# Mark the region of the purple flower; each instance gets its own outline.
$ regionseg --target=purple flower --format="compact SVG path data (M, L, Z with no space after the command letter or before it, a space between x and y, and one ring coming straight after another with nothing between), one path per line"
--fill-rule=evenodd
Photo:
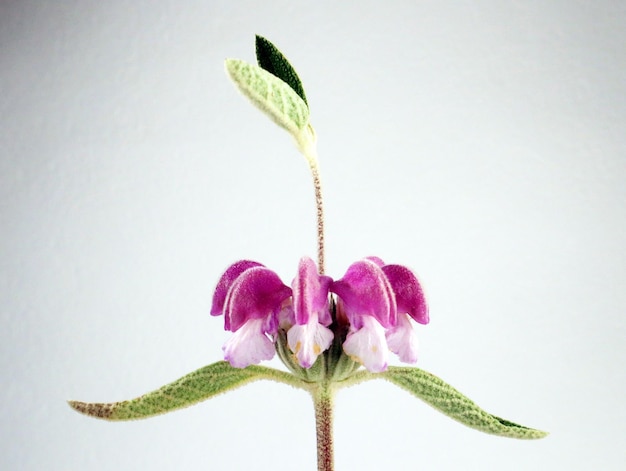
M353 264L349 267L344 277L333 283L331 290L338 295L341 301L339 308L345 314L350 325L350 331L343 345L344 351L351 357L366 367L369 371L376 372L384 371L387 367L389 349L385 337L385 329L390 328L397 323L397 313L395 297L391 286L384 273L374 259L364 259Z
M395 294L398 313L397 323L386 332L386 338L390 350L398 355L400 360L407 363L415 363L417 359L417 349L418 343L411 319L426 325L429 321L428 310L422 290L416 277L408 268L400 265L383 265L382 269L390 283Z
M318 356L330 346L334 337L333 333L327 326L331 324L332 320L329 308L329 286L332 281L330 277L319 275L314 262L309 257L305 257L300 260L297 277L292 281L293 305L295 324L288 330L287 335L289 348L295 354L299 364L304 368L308 368L314 363Z
M427 308L422 290L416 277L408 268L400 265L385 265L380 258L370 257L352 264L341 279L334 281L328 276L320 275L312 259L305 257L300 260L297 273L290 288L283 283L276 273L256 262L244 260L231 265L221 277L214 294L211 315L224 315L225 329L234 333L224 346L225 359L238 368L273 358L279 329L286 332L286 343L300 366L309 369L321 354L328 349L339 332L347 333L343 346L343 351L370 371L381 372L387 368L389 350L397 354L401 361L413 363L417 360L417 341L414 330L414 321L425 325L429 321ZM333 293L337 297L335 310L331 297Z
M418 281L408 268L398 265L385 265L381 258L369 257L350 266L343 278L333 283L331 289L340 299L339 307L345 314L350 325L349 333L343 345L345 352L372 372L381 372L387 368L389 350L399 355L401 361L414 363L417 359L417 341L409 316L422 324L428 323L428 314L424 296Z
M223 347L226 359L235 367L243 367L273 358L275 351L272 337L276 334L279 321L279 315L284 303L291 296L291 289L282 283L277 274L258 263L244 260L231 265L223 275L218 283L213 299L211 315L225 314L225 329L235 333Z

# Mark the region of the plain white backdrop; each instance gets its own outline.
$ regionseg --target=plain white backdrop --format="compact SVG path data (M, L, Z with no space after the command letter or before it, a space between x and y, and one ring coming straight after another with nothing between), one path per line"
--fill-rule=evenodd
M8 470L145 470L316 469L313 409L306 394L274 383L256 383L183 411L133 423L106 423L70 411L65 400L112 401L135 397L221 358L222 320L208 316L213 287L227 264L244 257L261 261L290 283L301 255L315 255L314 205L308 170L288 136L242 98L224 75L223 60L229 56L254 61L254 33L264 35L285 52L303 78L317 132L327 211L327 272L339 278L351 262L371 254L415 269L430 301L431 324L420 329L420 367L437 374L494 414L552 433L544 441L524 442L485 435L453 422L389 383L368 383L339 393L335 423L337 470L417 469L422 470L618 470L626 463L626 130L626 8L622 2L544 1L369 2L85 1L3 1L0 5L0 372L0 468Z

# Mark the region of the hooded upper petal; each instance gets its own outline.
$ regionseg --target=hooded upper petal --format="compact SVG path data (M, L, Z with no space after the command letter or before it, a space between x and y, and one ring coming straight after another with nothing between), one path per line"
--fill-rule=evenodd
M408 314L416 321L422 324L426 324L429 322L428 309L422 289L418 281L413 272L406 267L399 265L385 265L381 268L390 283L394 293L398 312Z
M297 275L292 282L293 306L295 324L290 327L287 333L288 345L297 358L299 364L304 368L309 368L315 361L319 355L329 347L332 342L334 335L326 326L331 324L332 320L328 303L329 286L332 281L330 277L320 275L313 260L304 256L300 261Z
M380 258L376 256L367 256L369 257L365 257L365 259L374 262L377 266L381 267L385 265L384 261Z
M307 257L303 257L299 263L297 275L292 282L293 302L293 306L296 323L300 325L307 324L313 314L317 314L316 321L324 325L329 325L332 321L328 307L328 301L329 287L332 280L329 276L319 275L314 261Z
M264 266L258 262L247 260L241 260L231 265L224 273L219 280L215 290L212 302L211 313L212 316L222 315L225 302L229 288L239 276L241 274L248 269L257 266Z
M417 358L417 343L413 320L425 324L429 321L424 294L416 277L408 268L400 265L386 265L379 257L369 257L352 264L341 279L333 282L332 278L318 274L314 260L304 256L299 262L297 275L292 282L291 288L283 283L275 272L254 261L243 260L231 265L221 277L214 293L211 311L212 315L225 314L225 329L233 331L233 335L223 346L225 357L234 367L244 367L272 358L275 353L274 343L279 326L286 331L286 342L301 367L310 368L321 354L331 346L335 335L346 335L342 350L370 371L379 372L386 370L390 351L396 353L403 362L414 363ZM334 318L331 314L329 292L336 294Z
M276 273L262 266L253 266L240 273L229 288L225 302L224 310L225 318L225 326L227 330L236 331L247 321L251 319L260 319L267 318L266 332L275 331L278 321L277 317L283 303L291 294L291 290L288 286L284 285Z
M395 297L391 286L385 274L375 261L365 259L351 264L343 278L332 283L331 290L341 298L347 316L353 328L359 329L362 325L362 317L367 316L374 317L384 328L395 324L397 314Z

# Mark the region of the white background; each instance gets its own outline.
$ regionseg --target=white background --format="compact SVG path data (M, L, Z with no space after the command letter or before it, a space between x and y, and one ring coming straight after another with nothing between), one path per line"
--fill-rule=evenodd
M64 400L113 401L135 397L221 358L222 320L208 316L213 287L227 265L240 258L260 260L290 283L301 255L315 255L314 206L308 171L287 134L241 98L223 72L223 60L230 56L254 62L254 33L263 34L285 52L303 78L317 132L327 211L327 272L338 279L354 260L371 254L415 269L430 300L431 324L420 328L420 367L437 374L494 414L552 432L544 441L524 442L485 435L456 423L388 383L368 383L339 393L336 414L336 469L503 470L618 470L626 463L625 361L626 357L626 8L623 2L545 1L338 2L4 1L0 6L0 299L1 311L0 468L8 470L140 470L316 469L313 411L307 394L273 383L256 383L186 410L133 423L106 423L70 411Z

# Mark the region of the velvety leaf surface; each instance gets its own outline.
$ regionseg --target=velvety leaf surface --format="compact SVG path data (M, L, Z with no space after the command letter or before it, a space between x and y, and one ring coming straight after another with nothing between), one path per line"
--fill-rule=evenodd
M283 54L269 40L257 35L256 38L256 51L257 61L259 66L287 83L302 99L308 106L308 104L302 83L294 68Z
M386 371L378 376L391 382L404 389L450 417L468 426L486 433L521 439L536 439L545 437L548 433L542 431L526 427L495 416L483 410L472 401L451 386L432 374L417 368L405 367L391 367Z
M241 92L254 104L278 124L295 136L308 125L309 115L309 110L307 105L299 95L285 82L271 73L257 66L235 59L226 59L226 71Z
M81 413L98 418L114 421L129 420L149 417L189 406L256 380L269 379L285 383L297 387L301 387L301 382L291 374L265 367L257 366L250 366L246 368L235 368L226 362L221 361L199 369L179 379L156 390L131 400L109 403L88 403L76 401L68 401L70 406Z

